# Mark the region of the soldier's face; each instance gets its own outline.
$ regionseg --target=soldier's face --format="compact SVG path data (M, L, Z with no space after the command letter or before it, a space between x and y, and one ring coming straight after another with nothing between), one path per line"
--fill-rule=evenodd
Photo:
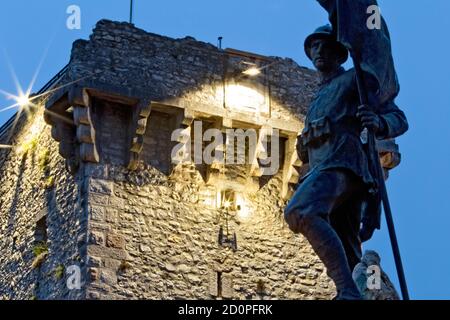
M311 55L312 61L317 70L321 72L331 72L337 69L340 65L338 57L338 53L335 42L327 39L317 39L312 42L310 51Z

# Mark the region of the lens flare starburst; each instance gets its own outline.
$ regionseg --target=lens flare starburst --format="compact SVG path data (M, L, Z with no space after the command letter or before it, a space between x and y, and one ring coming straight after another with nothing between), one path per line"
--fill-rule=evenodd
M30 100L29 96L25 95L20 95L17 99L17 104L18 102L19 106L23 108L29 105L31 101Z
M4 51L4 55L14 83L16 88L16 94L11 93L4 90L0 89L0 94L4 95L7 100L12 100L14 103L6 107L0 108L0 113L10 110L16 109L17 111L11 126L8 130L11 133L5 141L10 141L15 128L20 118L24 112L27 116L31 115L31 110L39 108L41 98L61 89L67 86L69 86L89 78L101 72L92 73L73 81L63 83L62 85L58 86L57 83L62 79L63 71L67 70L67 65L60 72L61 76L56 81L50 80L55 82L44 91L42 90L36 94L32 94L33 87L36 81L44 61L47 55L50 44L45 51L43 56L38 66L35 71L31 80L26 90L23 89L19 81L13 66L8 57L6 51ZM57 114L51 114L56 117L61 117ZM2 148L11 147L8 145L4 145ZM67 119L62 119L63 121L67 121ZM49 109L47 112L52 113Z

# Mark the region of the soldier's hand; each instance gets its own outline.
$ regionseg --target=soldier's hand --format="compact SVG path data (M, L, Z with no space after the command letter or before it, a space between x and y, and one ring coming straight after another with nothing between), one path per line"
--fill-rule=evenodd
M370 106L366 105L362 105L358 107L357 117L360 119L363 128L366 128L375 133L382 132L384 129L384 124L380 117L375 113L371 110Z
M375 228L373 227L368 226L364 224L363 224L359 232L359 236L362 243L363 243L371 239L375 231Z

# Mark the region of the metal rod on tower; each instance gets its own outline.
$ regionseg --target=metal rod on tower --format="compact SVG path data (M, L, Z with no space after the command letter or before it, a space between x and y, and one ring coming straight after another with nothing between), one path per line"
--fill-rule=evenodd
M134 1L132 0L130 0L130 14L129 23L131 24L133 20L133 13Z

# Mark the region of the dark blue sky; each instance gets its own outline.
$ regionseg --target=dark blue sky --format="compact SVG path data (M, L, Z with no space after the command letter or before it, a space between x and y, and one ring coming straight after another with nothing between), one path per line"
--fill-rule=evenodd
M450 299L450 257L448 248L450 240L450 70L448 33L450 29L450 0L379 0L382 11L389 25L393 42L394 57L402 89L397 102L407 114L410 124L410 131L398 140L403 157L401 166L392 172L388 185L391 202L411 297L417 299ZM304 55L302 46L304 38L316 27L327 22L327 15L314 0L239 0L218 1L194 0L189 1L175 0L155 1L135 0L135 24L145 30L176 38L189 35L199 40L216 44L218 35L224 37L223 46L269 55L294 58L300 65L312 67ZM129 0L43 0L37 1L16 0L2 2L0 14L0 89L16 94L16 89L8 68L8 62L12 65L22 86L27 87L41 61L42 66L33 90L37 91L43 85L69 61L72 42L79 38L87 38L96 22L102 18L123 21L128 20ZM382 265L392 279L396 281L396 274L385 225L364 248L377 250L382 255ZM81 30L67 30L66 25L66 9L71 3L81 7L82 19ZM4 123L15 111L0 112L0 124ZM13 104L0 94L0 109Z

